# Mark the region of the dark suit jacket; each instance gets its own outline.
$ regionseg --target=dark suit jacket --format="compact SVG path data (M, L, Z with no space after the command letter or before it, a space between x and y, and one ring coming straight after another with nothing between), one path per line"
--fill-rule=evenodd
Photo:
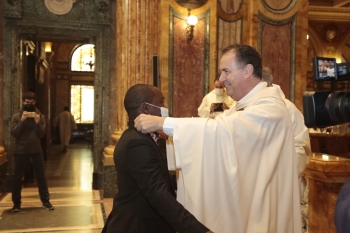
M134 127L134 122L130 122L128 129L124 131L114 151L114 162L116 167L118 192L114 198L113 208L109 216L102 232L111 233L175 233L176 231L180 233L204 233L209 230L204 226L179 203L177 202L175 192L169 177L169 172L165 164L158 146L149 134L143 134L137 131Z
M335 208L334 222L338 233L349 233L350 231L350 179L348 179L344 184L339 192Z

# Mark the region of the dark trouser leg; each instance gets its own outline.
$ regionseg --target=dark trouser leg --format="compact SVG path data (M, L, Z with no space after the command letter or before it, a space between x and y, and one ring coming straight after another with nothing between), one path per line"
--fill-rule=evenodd
M50 199L50 195L48 189L45 173L45 170L43 156L44 155L41 153L36 154L31 154L33 167L35 173L35 177L37 181L38 185L38 189L41 201L44 203Z
M14 154L15 168L14 177L13 175L12 194L12 200L14 204L21 204L21 196L22 184L22 180L24 173L25 168L27 164L29 161L29 156L26 154Z

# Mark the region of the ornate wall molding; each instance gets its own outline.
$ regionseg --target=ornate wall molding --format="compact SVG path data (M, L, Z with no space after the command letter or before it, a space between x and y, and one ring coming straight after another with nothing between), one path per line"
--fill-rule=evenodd
M63 9L57 5L57 1L53 0L23 0L19 1L11 0L7 0L4 6L3 12L6 18L24 18L27 20L34 20L40 18L44 19L48 22L53 22L53 24L60 22L65 22L69 23L74 22L79 22L87 24L102 24L109 25L111 20L110 3L111 0L80 0L73 4L74 0L62 0L60 3L66 4L67 1L71 1L72 7ZM47 6L44 4L48 2L50 3Z
M269 0L261 0L262 5L269 11L276 14L282 14L290 11L295 5L297 1L298 0L273 0L275 1Z
M225 0L222 0L218 1L218 13L220 16L224 14L230 15L234 15L238 13L241 10L242 6L243 0Z
M311 20L319 20L326 21L330 20L335 21L347 21L347 23L350 19L350 8L341 7L337 8L333 7L309 7L308 10L308 19Z

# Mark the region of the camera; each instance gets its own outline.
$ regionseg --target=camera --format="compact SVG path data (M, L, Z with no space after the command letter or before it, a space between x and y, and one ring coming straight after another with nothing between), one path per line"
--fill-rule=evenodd
M303 102L304 118L305 124L308 128L317 127L321 128L350 122L350 92L330 91L306 91L303 95ZM340 63L336 63L336 58L313 57L313 63L314 81L329 81L333 82L350 80L350 62Z
M27 112L27 115L26 113L27 118L33 118L37 115L36 114L35 112Z
M213 111L216 112L220 112L224 111L223 108L223 103L213 103L216 107L217 108Z

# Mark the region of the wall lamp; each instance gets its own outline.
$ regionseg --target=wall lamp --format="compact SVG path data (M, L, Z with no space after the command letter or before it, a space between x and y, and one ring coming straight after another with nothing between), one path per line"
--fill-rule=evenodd
M198 18L195 16L190 14L191 9L189 7L188 9L188 13L187 24L186 31L187 36L187 40L192 40L193 37L194 27L198 22Z

